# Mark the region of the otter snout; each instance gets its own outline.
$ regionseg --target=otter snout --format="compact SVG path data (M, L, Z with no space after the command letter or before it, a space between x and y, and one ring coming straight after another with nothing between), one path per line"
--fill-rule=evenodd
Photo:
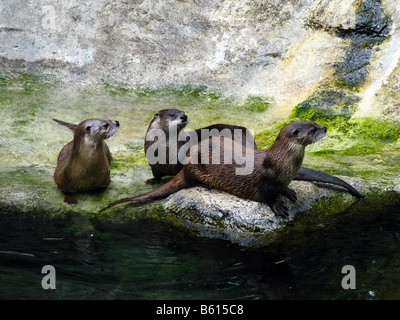
M327 128L325 126L317 125L317 131L315 135L314 141L311 143L314 143L320 140L325 137L325 136L327 132Z
M107 139L114 135L119 129L120 125L119 121L115 120L116 121L111 121L111 125L106 127L106 133L104 137L104 139Z

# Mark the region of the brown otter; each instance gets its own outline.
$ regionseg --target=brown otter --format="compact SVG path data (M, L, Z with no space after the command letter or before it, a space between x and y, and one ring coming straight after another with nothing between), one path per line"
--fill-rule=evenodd
M184 111L176 109L164 109L157 112L154 116L148 127L145 138L144 150L152 171L154 178L147 180L146 184L158 184L164 176L174 176L183 168L183 164L179 157L178 153L185 145L185 151L200 141L208 138L214 136L226 135L237 140L241 139L241 144L246 145L246 135L253 148L257 148L253 137L250 131L246 128L241 126L222 124L215 124L199 129L188 131L183 130L188 123L188 118ZM152 151L152 147L156 145L165 152L161 161L151 161ZM158 133L162 133L165 137L165 144L160 145L160 141L154 136ZM201 132L209 132L209 135L202 135Z
M104 140L114 135L119 130L119 122L106 119L95 118L97 119L88 119L83 121L77 125L54 119L53 120L62 125L66 126L74 132L74 139L64 146L59 154L56 168L54 174L54 179L59 189L66 194L65 201L69 203L76 202L74 198L69 196L69 194L79 192L92 191L106 187L110 182L110 173L109 164L111 160L111 155L108 147Z
M184 131L185 126L188 124L188 118L184 111L176 109L165 109L157 112L148 127L146 134L144 147L145 153L150 165L154 178L147 180L146 184L158 184L164 176L175 176L183 168L183 164L180 160L177 154L179 149L190 140L187 148L211 136L218 136L227 131L228 135L243 145L257 149L254 138L249 129L241 126L222 124L216 124L190 131ZM320 182L333 184L341 186L347 189L353 195L359 198L364 198L358 191L346 182L341 179L325 173L311 169L301 167L294 178L296 180ZM166 144L162 146L165 152L164 161L157 161L152 163L150 157L150 151L155 142L153 130L161 130L165 136ZM175 156L170 160L170 146L172 149L172 141L175 141L176 145L172 153ZM294 191L286 194L291 200L297 200ZM202 137L201 130L208 130L210 134ZM178 136L179 136L186 139L178 140ZM169 136L172 131L173 136ZM192 145L190 141L195 141ZM194 136L194 139L189 138Z
M108 209L118 204L131 201L152 200L163 198L184 188L200 185L204 185L221 190L246 199L267 203L276 215L284 218L288 216L287 208L278 202L277 198L279 194L290 194L292 190L288 189L289 183L293 180L303 161L305 147L309 144L316 142L324 137L327 129L313 122L301 121L294 121L283 127L272 146L264 150L257 150L253 148L245 147L230 139L221 137L219 147L225 152L219 152L221 164L214 164L212 151L215 147L213 139L205 140L190 149L183 168L172 180L160 187L143 195L122 199L111 204L100 211ZM231 160L235 158L234 150L241 150L242 154L252 153L254 161L254 169L247 175L236 175L237 169L244 166L239 164L235 160L228 164L224 163L223 154L232 154ZM207 163L201 162L202 154L210 155Z

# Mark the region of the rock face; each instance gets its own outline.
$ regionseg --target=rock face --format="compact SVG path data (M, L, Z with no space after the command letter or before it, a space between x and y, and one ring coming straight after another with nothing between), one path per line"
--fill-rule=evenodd
M12 69L30 63L44 72L56 74L58 79L70 81L95 82L103 79L123 82L136 86L162 86L172 84L203 84L221 89L226 93L244 96L251 94L272 97L280 109L300 103L319 87L335 80L338 85L351 89L365 85L365 91L360 92L362 111L370 114L378 109L371 110L371 98L380 106L397 84L390 85L385 83L390 79L396 80L398 76L399 46L400 1L378 0L310 0L304 1L226 0L167 0L155 2L151 0L119 1L91 0L84 2L72 0L50 4L46 0L32 1L18 0L0 3L0 45L3 64ZM392 100L389 113L398 116L397 106Z

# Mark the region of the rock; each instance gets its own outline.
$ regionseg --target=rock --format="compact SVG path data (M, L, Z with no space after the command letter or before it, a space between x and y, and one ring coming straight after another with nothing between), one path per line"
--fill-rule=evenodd
M115 2L91 0L85 3L75 0L50 4L46 0L28 1L17 0L0 4L0 43L2 48L0 56L4 58L3 63L20 67L21 63L38 65L43 72L51 72L64 81L96 82L102 79L120 81L135 86L141 85L157 87L172 84L190 83L195 84L202 83L210 87L219 88L230 94L245 96L250 94L274 97L278 104L284 102L297 103L325 77L331 75L330 66L341 59L344 45L342 39L325 31L338 25L355 26L356 14L352 4L356 1L328 1L324 0L301 2L294 0L286 1L278 0L267 2L262 0L250 1L163 1L157 4L148 0ZM329 26L322 32L308 27L310 19L316 24ZM310 18L315 11L318 18Z
M399 25L399 1L353 0L282 1L247 0L209 1L163 1L157 4L149 0L113 2L102 0L91 0L84 3L74 0L49 4L47 0L29 1L16 0L0 3L0 48L1 74L29 69L42 73L55 75L58 80L76 83L97 83L102 80L121 82L134 87L158 87L186 84L201 84L222 90L224 94L237 96L258 95L271 98L277 106L268 117L275 117L278 110L283 117L291 110L285 108L301 103L327 82L334 80L339 87L357 91L366 85L365 97L362 102L362 111L371 114L371 99L383 106L393 95L393 85L397 89L396 78L384 87L389 90L388 94L379 90L384 82L390 77L399 60L398 42L400 31L394 26ZM390 103L390 116L400 117L395 97Z
M323 202L335 201L339 204L336 209L330 208L329 215L337 211L344 211L359 200L340 187L321 183L313 183L302 181L293 181L289 186L296 191L298 199L295 204L282 196L278 197L289 209L289 219L277 218L267 204L243 199L215 189L209 190L202 187L196 187L182 190L168 197L163 206L166 211L184 221L185 225L192 230L196 230L202 235L225 239L246 246L253 246L264 245L276 237L276 232L283 229L292 221L297 219L299 215L318 214L321 210L316 210L317 205L324 209ZM347 177L340 177L344 180L363 192L368 192L370 186L364 181L360 179Z

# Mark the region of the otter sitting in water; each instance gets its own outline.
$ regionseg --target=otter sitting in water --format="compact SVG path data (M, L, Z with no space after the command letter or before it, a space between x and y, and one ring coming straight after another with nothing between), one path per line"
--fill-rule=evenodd
M52 119L58 123L67 127L74 132L74 139L64 146L59 154L56 168L54 174L54 180L60 190L66 195L64 201L68 203L72 203L76 202L75 198L69 195L72 193L90 191L105 188L110 182L110 171L109 166L111 159L111 155L108 147L104 140L109 138L115 134L119 128L119 122L106 119L97 119L88 119L83 121L77 125L54 119Z
M156 184L161 182L162 177L167 176L174 176L179 173L183 167L183 163L178 156L179 150L189 141L186 151L190 147L205 139L209 139L210 136L220 136L224 132L226 133L236 141L247 147L253 148L257 150L257 146L255 142L254 138L249 129L241 126L222 124L216 124L206 127L189 131L183 131L188 123L188 118L184 111L176 109L165 109L157 112L148 127L145 138L144 150L152 171L154 178L147 180L145 184ZM354 188L346 182L334 176L315 170L301 167L294 178L296 180L319 182L334 184L346 188L350 193L358 198L364 197ZM151 148L156 144L164 149L165 153L163 161L151 161ZM163 132L165 139L165 145L160 145L160 141L155 141L154 132L158 130ZM296 196L294 192L286 194L293 200L297 199ZM209 133L202 137L202 130ZM186 139L178 139L179 136ZM190 144L191 140L195 142ZM189 139L194 136L194 139Z
M218 146L219 150L220 164L215 164L212 157L216 155L212 152L215 146L212 138L198 143L190 149L182 170L171 180L162 186L145 194L119 200L102 209L103 211L121 203L133 201L148 200L154 200L164 198L182 189L199 185L204 185L233 194L241 198L267 203L277 217L287 218L288 214L286 207L277 201L278 194L284 194L293 199L292 190L288 189L289 183L293 180L301 166L303 160L305 147L320 140L325 136L327 129L313 122L301 121L294 121L283 127L273 145L264 150L257 150L253 148L245 147L230 139L222 137ZM237 169L244 166L236 161L235 153L238 149L243 154L252 153L254 161L254 169L246 175L236 175ZM230 163L224 163L225 154L231 154ZM199 159L203 159L202 154L208 154L208 161L202 163Z

